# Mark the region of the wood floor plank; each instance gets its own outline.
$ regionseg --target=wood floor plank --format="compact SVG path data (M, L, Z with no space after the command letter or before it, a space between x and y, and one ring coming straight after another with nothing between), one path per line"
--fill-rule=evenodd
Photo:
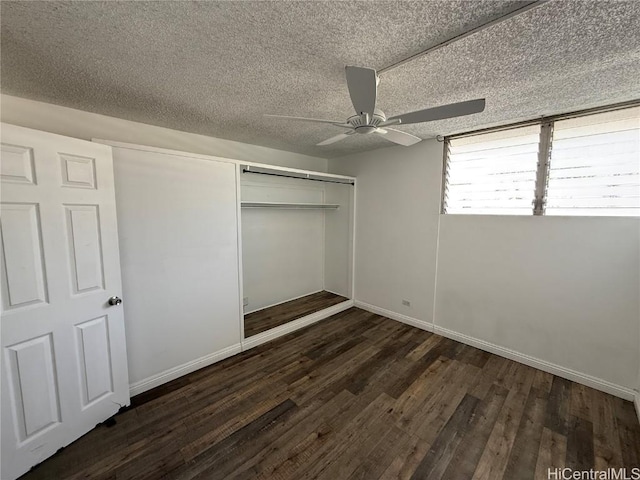
M441 479L451 460L467 429L476 413L480 399L467 394L463 398L453 414L430 448L427 454L417 467L411 478L412 480L423 479Z
M400 337L397 341L392 341L373 356L367 360L346 379L344 383L344 388L355 394L360 394L372 380L374 376L383 374L392 364L406 355L409 351L415 347L416 343L411 340L411 332ZM339 385L332 387L339 391L343 385Z
M594 450L594 469L599 470L605 470L608 468L620 468L625 466L621 455L622 450L621 447L613 401L609 396L593 389L589 389L592 405L590 411L593 428Z
M547 372L540 370L536 370L532 387L547 394L549 394L551 390L552 385L554 376Z
M415 361L419 360L423 355L435 345L440 342L441 338L440 336L431 334L427 332L425 332L427 335L412 351L407 354L407 359L411 361Z
M563 469L566 465L566 457L567 441L566 437L550 429L543 426L534 478L537 480L550 480L549 472Z
M249 337L287 323L315 312L319 311L348 300L347 298L327 291L321 291L292 300L245 315L244 320L245 338Z
M387 393L394 398L398 398L427 368L447 351L451 345L451 340L440 337L439 342L436 343L419 358L414 363L403 375L399 377L395 383L388 389Z
M547 400L548 396L546 392L531 388L520 423L514 444L511 450L506 470L504 476L507 478L517 478L522 480L533 479L535 475L535 472L544 423Z
M409 449L412 441L412 438L400 429L394 426L385 425L385 432L375 448L369 452L359 460L359 465L348 478L350 480L367 480L379 478L399 455L401 455Z
M339 383L342 384L346 378L351 376L354 371L361 367L361 365L377 352L377 348L373 345L368 345L364 343L360 345L365 348L356 348L352 349L353 356L346 358L339 357L328 363L322 366L316 371L310 373L289 385L289 389L291 393L291 397L298 403L303 403L323 390L330 390L337 392L333 387Z
M117 424L110 428L99 426L26 474L22 480L78 479L129 480L257 479L262 480L337 479L406 479L411 478L465 480L472 478L496 480L547 478L547 468L601 468L638 466L640 459L640 426L632 403L427 332L354 307L313 325L180 378L132 399L132 407L117 415Z
M455 412L460 402L468 395L468 391L477 377L475 368L457 361L461 367L461 372L453 384L446 386L436 395L426 403L423 409L414 416L415 420L412 426L407 430L419 436L431 444L441 432Z
M436 360L397 398L395 408L394 416L398 425L402 428L404 428L411 424L414 413L421 409L423 404L445 386L447 381L455 376L456 372L460 371L460 364L449 359L443 357Z
M238 404L234 404L230 409L220 412L208 412L203 416L196 417L187 424L187 431L185 435L186 445L181 448L181 452L184 457L188 461L196 457L213 445L251 424L259 418L261 418L278 405L286 401L291 401L288 397L288 393L285 386L280 386Z
M555 376L553 380L546 412L545 426L561 434L567 436L570 422L569 414L571 382L568 380Z
M409 480L422 460L428 452L430 448L430 444L417 437L409 435L410 447L398 456L382 474L379 478L381 480L390 480L394 479L403 480Z
M307 461L312 451L316 450L331 439L331 428L325 420L330 417L341 420L348 418L351 414L351 407L356 403L356 396L347 391L343 391L336 395L329 395L314 407L312 403L300 412L306 416L299 422L292 425L289 429L251 458L246 458L244 464L236 469L232 478L242 479L249 478L260 480L275 478L286 478L288 474Z
M459 358L456 358L460 361L464 362L482 369L484 367L491 356L491 354L489 353L467 345L464 345Z
M594 452L593 431L592 422L579 417L570 416L570 425L568 429L567 442L567 456L566 463L567 467L577 470L584 471L593 469L594 465Z
M455 378L460 378L464 373L464 364L443 357L431 364L437 368L425 371L425 377L431 379L431 383L415 382L398 399L394 415L397 425L408 433L423 437L419 432L423 423L429 424L440 413L437 409L442 397L450 399L452 395L460 395L460 389L449 390L448 386L452 385ZM458 401L463 397L459 396Z
M623 465L640 467L640 425L638 422L633 402L611 397L615 409L616 419L620 441Z
M137 457L129 458L115 469L115 472L117 480L154 480L160 471L173 471L182 466L186 463L184 458L180 452L180 442L176 435L171 432L164 432L164 441L161 435L153 438L154 448L151 452L145 448L143 453L144 457L144 462L140 462Z
M277 420L291 414L297 407L295 403L287 399L267 411L251 422L247 424L219 442L211 444L206 450L202 451L195 457L191 458L180 472L174 472L176 480L205 479L211 480L218 479L224 479L233 469L233 462L240 461L239 454L247 453L251 454L252 450L246 447L257 435L261 434L273 427Z
M387 430L388 421L387 417L392 412L393 399L382 392L378 397L369 404L362 412L362 416L359 415L343 429L336 439L335 446L327 455L303 472L299 472L299 478L304 479L335 480L348 478L358 467L362 459L367 457L375 448L379 444Z
M503 478L511 451L516 438L522 416L533 380L531 375L525 381L516 383L515 388L509 391L497 420L472 478L490 480Z
M590 393L591 388L575 383L571 385L570 393L569 414L573 416L581 418L588 421L592 420L592 414L591 410L592 406L592 396Z
M455 452L442 477L444 479L456 480L464 478L468 479L472 477L480 459L497 418L507 397L508 391L502 387L493 384L485 399L480 401L477 413L470 424L470 428L464 432L464 437Z
M325 416L317 430L302 440L302 444L294 446L294 453L276 467L269 476L263 478L297 479L313 470L317 473L321 471L328 458L334 458L345 445L349 443L349 438L353 439L361 426L365 425L380 413L382 409L387 409L386 399L379 395L354 396L346 391L342 392L354 399L350 404L341 406L335 414Z
M485 397L493 385L498 383L498 379L502 376L504 371L508 368L511 362L505 358L494 355L490 355L484 366L480 370L478 376L475 380L475 384L469 391L470 394L479 398L485 398Z

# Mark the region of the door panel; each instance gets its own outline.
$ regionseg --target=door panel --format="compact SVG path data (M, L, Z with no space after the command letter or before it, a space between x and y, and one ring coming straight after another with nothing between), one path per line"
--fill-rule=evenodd
M110 350L107 315L102 317L84 322L76 326L78 341L78 348L80 353L79 360L81 375L83 399L83 408L106 394L113 392L112 367L109 356Z
M98 205L65 205L67 233L67 242L69 247L74 295L97 289L103 289L102 249L100 243Z
M18 438L21 443L44 429L60 422L59 401L59 395L55 375L53 351L51 335L49 334L8 347L11 383L11 388L17 422Z
M0 178L5 182L34 184L35 180L33 158L33 153L32 149L24 146L10 145L2 143L1 149L2 161L0 165Z
M40 216L37 204L23 204L17 203L11 204L3 202L1 207L2 211L2 247L4 255L3 272L4 283L3 294L3 311L37 303L47 302L45 286L44 264L42 256L41 243Z
M60 154L62 171L62 183L64 187L86 188L95 189L96 183L96 179L94 159L92 158L76 156L65 154Z
M121 306L110 306L107 301L110 296L122 296L121 286L111 147L9 125L3 124L0 151L2 155L0 182L2 187L0 226L2 285L2 390L11 394L2 396L2 480L15 478L112 415L122 406L129 404L129 393L123 311Z

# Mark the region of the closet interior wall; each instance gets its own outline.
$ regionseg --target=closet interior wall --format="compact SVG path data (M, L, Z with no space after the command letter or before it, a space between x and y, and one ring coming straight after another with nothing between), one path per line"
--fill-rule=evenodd
M243 282L243 299L245 315L295 299L319 292L326 291L348 298L352 298L353 185L244 172L240 176L241 201L245 204L241 210ZM289 205L269 207L247 207L245 202L270 202ZM293 204L338 205L338 208L300 208Z

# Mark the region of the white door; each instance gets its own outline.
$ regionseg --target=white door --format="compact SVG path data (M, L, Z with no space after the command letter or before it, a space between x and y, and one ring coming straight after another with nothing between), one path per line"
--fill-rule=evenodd
M109 297L121 295L121 286L111 147L10 125L1 124L1 203L0 222L2 302L1 329L2 357L1 377L2 463L0 476L4 480L14 479L114 414L129 401L124 324L122 305L109 305Z

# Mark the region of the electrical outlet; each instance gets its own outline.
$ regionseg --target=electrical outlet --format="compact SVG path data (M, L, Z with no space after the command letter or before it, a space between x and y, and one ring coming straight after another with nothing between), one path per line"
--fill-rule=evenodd
M249 302L249 297L244 297L243 300L243 306L248 306Z
M411 302L407 300L402 300L402 305L409 307L411 306Z

